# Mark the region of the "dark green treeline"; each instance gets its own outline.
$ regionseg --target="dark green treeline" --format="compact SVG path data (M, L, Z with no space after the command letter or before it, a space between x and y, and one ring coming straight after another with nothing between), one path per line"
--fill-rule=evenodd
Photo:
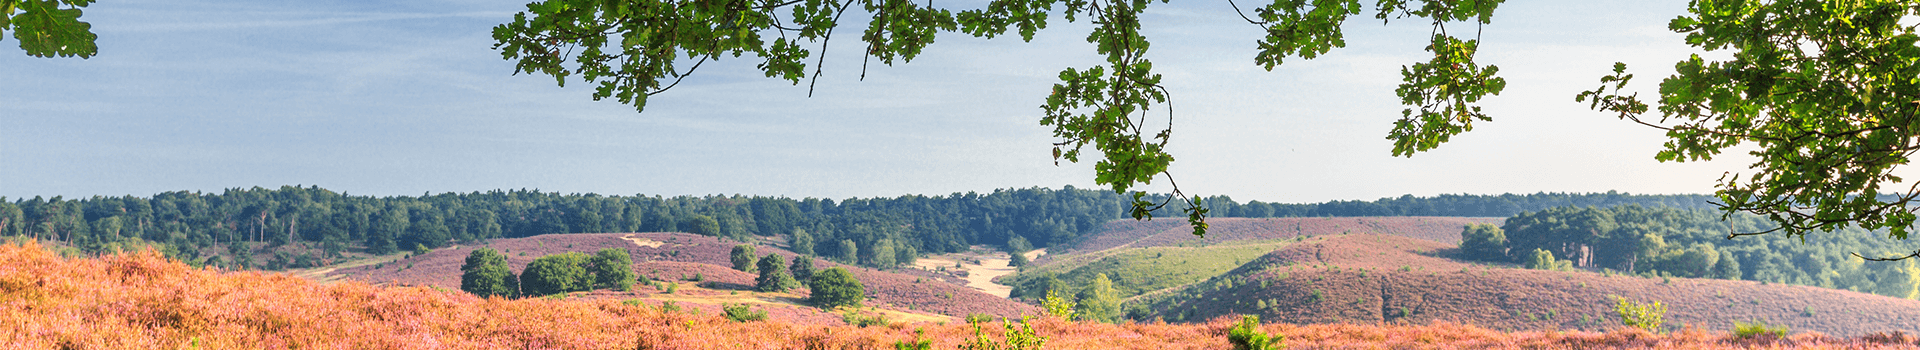
M744 196L611 196L518 190L380 197L347 195L313 186L284 186L278 189L230 189L217 193L176 191L145 197L35 198L11 200L0 196L0 235L61 241L89 254L151 245L185 261L211 260L224 266L273 269L318 266L354 251L381 254L494 238L512 238L554 233L678 231L746 240L754 236L792 235L796 250L846 262L873 265L910 260L920 254L958 251L975 244L1003 245L1018 236L1038 247L1047 247L1095 230L1104 222L1124 217L1128 197L1105 190L1028 188L947 195L833 199ZM1372 202L1342 201L1314 204L1238 203L1223 195L1203 201L1219 217L1351 216L1507 216L1523 211L1564 205L1603 206L1630 204L1702 207L1710 197L1609 194L1456 195L1388 198ZM1156 214L1178 215L1180 208L1168 207ZM254 262L254 256L264 251L267 257Z

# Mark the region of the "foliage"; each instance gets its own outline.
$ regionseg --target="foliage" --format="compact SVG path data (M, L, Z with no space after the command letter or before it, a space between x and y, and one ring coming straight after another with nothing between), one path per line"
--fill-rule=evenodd
M532 296L543 296L578 291L587 291L592 289L594 281L588 270L590 257L584 253L569 252L541 257L529 263L523 271L521 277L522 294Z
M1022 317L1017 327L1013 321L1003 319L1001 323L1004 330L1001 341L995 341L987 336L982 326L986 321L977 321L969 319L969 325L973 331L973 337L960 345L958 349L967 350L1037 350L1042 348L1048 340L1048 337L1039 337L1028 318Z
M754 310L750 309L750 305L743 303L730 303L723 305L723 317L731 321L738 322L746 322L763 321L767 319L767 313L763 310Z
M1061 288L1050 288L1047 292L1046 296L1041 306L1050 316L1065 320L1071 320L1075 317L1076 302L1069 297Z
M1789 330L1787 326L1783 325L1776 327L1770 327L1765 321L1756 321L1748 322L1734 321L1733 337L1738 338L1752 338L1769 337L1775 339L1785 338Z
M1477 260L1500 261L1508 259L1506 255L1507 238L1505 232L1498 227L1488 224L1473 224L1464 228L1462 234L1461 252L1465 258Z
M724 233L721 227L721 222L717 219L711 216L700 214L696 214L689 217L681 227L689 233L710 236L720 236Z
M791 277L797 281L810 281L815 272L814 259L810 256L802 255L798 255L793 258L789 269L791 273Z
M1917 27L1901 21L1920 13L1920 1L1870 1L1840 2L1793 0L1759 2L1692 2L1686 14L1670 21L1669 30L1686 35L1686 43L1707 52L1730 50L1729 60L1709 60L1697 54L1675 64L1676 73L1660 82L1657 123L1647 115L1650 106L1635 95L1620 95L1633 76L1621 62L1614 65L1613 74L1601 78L1601 88L1580 93L1576 101L1591 99L1591 108L1616 114L1619 118L1666 131L1669 140L1655 158L1662 161L1706 161L1726 150L1753 143L1754 174L1722 176L1716 192L1726 215L1747 211L1774 222L1773 228L1745 233L1783 232L1790 237L1856 225L1868 229L1887 229L1889 235L1905 240L1920 208L1909 204L1920 194L1920 188L1897 188L1903 179L1893 173L1917 151L1913 145L1920 132L1908 119L1920 110L1910 99L1920 88L1911 77L1920 69Z
M461 290L483 297L490 297L497 296L507 298L517 297L519 293L519 278L512 273L504 255L491 248L478 248L471 252L462 266Z
M1652 332L1660 333L1667 307L1658 301L1652 301L1644 304L1631 301L1624 297L1614 296L1615 302L1615 310L1624 325L1631 327L1640 328Z
M924 338L925 332L924 328L916 328L914 333L915 335L913 341L895 341L894 346L895 350L932 350L932 341Z
M749 273L757 273L755 250L754 246L747 244L740 244L732 247L730 256L734 269Z
M809 233L803 228L795 228L790 235L790 246L795 253L802 255L815 255L815 244L813 235Z
M1003 278L1006 284L1013 286L1012 297L1042 300L1049 287L1048 278L1057 278L1067 285L1082 286L1091 285L1096 276L1104 274L1110 278L1118 297L1123 299L1149 292L1201 281L1225 273L1286 244L1281 242L1237 242L1231 245L1217 245L1201 247L1154 247L1126 250L1102 256L1092 260L1064 259L1026 269L1017 274Z
M1112 281L1104 274L1098 274L1095 279L1080 292L1074 312L1078 320L1084 320L1100 322L1116 322L1123 316L1120 307L1121 299L1114 290Z
M760 258L756 264L759 274L756 280L755 290L762 292L785 292L792 288L797 286L798 282L790 275L784 258L776 254L770 253Z
M881 313L864 313L857 310L849 310L842 315L842 321L849 325L859 327L886 326L892 323L887 319L886 315Z
M1011 253L1009 259L1009 266L1019 268L1023 268L1031 264L1031 262L1024 254L1018 253Z
M1267 350L1279 348L1284 348L1285 335L1272 336L1260 330L1260 324L1258 316L1252 315L1243 315L1239 323L1228 332L1228 340L1234 350Z
M810 295L808 302L823 309L829 309L844 306L859 306L866 298L865 286L844 268L835 267L817 272L809 282Z
M594 276L594 288L602 288L620 291L630 290L636 279L636 275L632 269L632 259L629 251L621 248L605 248L596 252L589 262L589 273Z
M1557 258L1556 262L1589 269L1610 269L1638 274L1681 277L1743 279L1859 291L1912 299L1920 288L1920 266L1897 262L1869 262L1851 254L1881 254L1891 251L1920 249L1920 243L1888 238L1884 232L1870 232L1856 228L1837 230L1836 234L1808 236L1765 235L1728 238L1728 233L1766 229L1771 221L1750 215L1739 215L1723 218L1710 210L1686 210L1670 208L1649 208L1630 205L1607 208L1556 208L1518 215L1506 221L1507 249L1514 252L1545 250Z
M89 58L97 53L96 39L97 35L91 32L91 24L79 20L84 8L94 0L0 0L0 41L4 41L8 30L13 30L12 37L20 41L19 47L25 51L27 55L37 57L72 57Z
M1543 249L1534 249L1529 258L1525 266L1530 269L1558 271L1567 271L1571 270L1571 262L1562 260L1556 260L1552 253Z

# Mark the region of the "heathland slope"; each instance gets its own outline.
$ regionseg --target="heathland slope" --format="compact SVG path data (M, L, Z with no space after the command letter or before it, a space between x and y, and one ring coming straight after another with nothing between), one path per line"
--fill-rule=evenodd
M494 239L478 244L445 248L383 264L336 269L327 273L328 279L347 279L378 284L429 286L458 290L461 264L472 250L486 246L504 253L516 273L537 257L566 252L593 252L603 248L620 248L629 250L637 274L662 281L688 281L702 289L735 294L752 288L755 275L731 269L731 248L739 243L713 237L682 233L609 233L605 234L556 234L510 239ZM1012 317L1038 312L1035 307L984 293L968 287L958 277L916 269L877 270L817 259L815 268L844 267L865 285L871 306L960 317L975 313ZM629 293L591 293L595 296L607 297L671 299L644 285ZM756 245L758 255L776 254L791 260L796 254L779 247ZM806 290L794 294L804 297ZM698 294L703 292L681 291Z
M1615 296L1638 302L1660 301L1667 306L1666 323L1673 328L1730 329L1733 321L1762 321L1803 331L1848 335L1920 330L1920 301L1823 288L1713 279L1647 278L1579 271L1570 272L1522 269L1459 262L1448 258L1456 250L1452 245L1420 239L1381 235L1348 235L1311 238L1274 251L1214 279L1144 301L1152 316L1173 320L1204 320L1227 314L1254 314L1270 320L1293 323L1410 323L1457 322L1504 330L1613 329L1622 326L1613 309Z
M875 349L923 338L932 348L953 349L975 338L973 329L962 322L899 324L877 327L829 326L772 321L735 323L712 313L677 312L656 303L593 299L481 299L468 294L417 287L377 286L352 281L325 284L281 274L194 269L151 252L80 259L62 258L35 245L0 244L0 320L0 343L24 349L260 349L273 348L428 349ZM1468 325L1437 323L1429 325L1262 325L1261 331L1283 336L1289 348L1464 348L1487 349L1595 348L1720 349L1773 348L1908 348L1920 345L1913 336L1888 333L1855 338L1802 334L1783 339L1748 339L1707 332L1652 334L1630 328L1606 332L1500 332ZM1230 347L1225 337L1232 320L1225 318L1201 324L1102 324L1041 319L1033 321L1033 331L1045 339L1045 349L1221 349ZM987 324L988 334L998 334L998 324Z

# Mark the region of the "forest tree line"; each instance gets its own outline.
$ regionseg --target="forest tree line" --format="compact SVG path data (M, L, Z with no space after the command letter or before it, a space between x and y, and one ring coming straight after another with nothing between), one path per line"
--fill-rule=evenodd
M378 197L350 195L313 186L284 186L278 189L234 188L217 193L177 191L150 196L7 199L0 196L0 235L62 242L91 254L149 245L181 260L238 268L286 269L326 265L351 252L382 254L498 238L514 238L557 233L638 232L687 232L746 241L758 236L787 235L796 251L858 265L885 266L924 254L954 252L979 244L1021 248L1051 246L1097 230L1103 222L1123 218L1130 197L1107 190L1028 188L945 195L834 199L751 196L689 196L566 194L525 189ZM1218 217L1348 216L1501 216L1560 205L1609 206L1627 204L1702 207L1710 197L1694 195L1664 196L1609 194L1454 195L1388 198L1372 201L1339 201L1315 204L1239 203L1226 196L1207 197L1203 203ZM1180 215L1178 200L1154 213L1158 216ZM1164 194L1146 196L1150 200L1165 200Z
M1580 269L1615 272L1652 277L1679 277L1747 280L1851 290L1909 299L1920 297L1920 268L1913 259L1889 262L1867 261L1861 257L1900 257L1920 249L1920 242L1890 238L1883 232L1872 232L1855 228L1798 236L1775 233L1729 237L1731 233L1754 233L1773 229L1773 222L1754 215L1734 215L1724 220L1717 210L1632 206L1605 208L1583 207L1561 207L1516 215L1497 228L1490 225L1470 226L1464 231L1460 254L1469 259L1517 263L1540 269Z

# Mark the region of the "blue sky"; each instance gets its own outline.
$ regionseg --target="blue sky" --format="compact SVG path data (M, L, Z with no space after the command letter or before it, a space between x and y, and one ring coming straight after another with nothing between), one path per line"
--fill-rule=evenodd
M150 194L164 191L306 184L357 194L394 195L515 188L611 194L733 194L823 197L930 195L1013 187L1093 186L1091 163L1053 165L1050 128L1039 125L1040 105L1059 70L1102 63L1084 39L1088 26L1058 18L1030 43L944 34L915 62L872 67L861 82L857 40L835 41L816 92L760 76L751 57L710 63L676 89L653 97L645 114L611 100L593 102L584 83L561 88L549 77L520 74L491 47L490 29L524 8L521 0L365 2L246 1L98 2L83 16L99 35L100 55L87 60L27 58L9 35L0 45L0 197ZM1393 94L1400 66L1423 60L1427 24L1355 18L1348 23L1349 46L1312 61L1295 59L1269 73L1251 62L1261 30L1240 20L1224 1L1155 3L1144 20L1154 45L1149 55L1175 95L1174 175L1187 193L1279 202L1303 202L1449 193L1563 192L1708 193L1724 171L1741 171L1750 160L1737 154L1706 163L1658 163L1651 158L1664 140L1659 132L1589 111L1571 97L1594 86L1616 60L1630 64L1644 97L1692 50L1664 26L1685 7L1673 1L1514 2L1503 5L1483 34L1481 61L1501 66L1509 88L1483 105L1494 120L1429 153L1393 158L1385 135L1402 108ZM973 9L985 1L963 0L938 4Z

